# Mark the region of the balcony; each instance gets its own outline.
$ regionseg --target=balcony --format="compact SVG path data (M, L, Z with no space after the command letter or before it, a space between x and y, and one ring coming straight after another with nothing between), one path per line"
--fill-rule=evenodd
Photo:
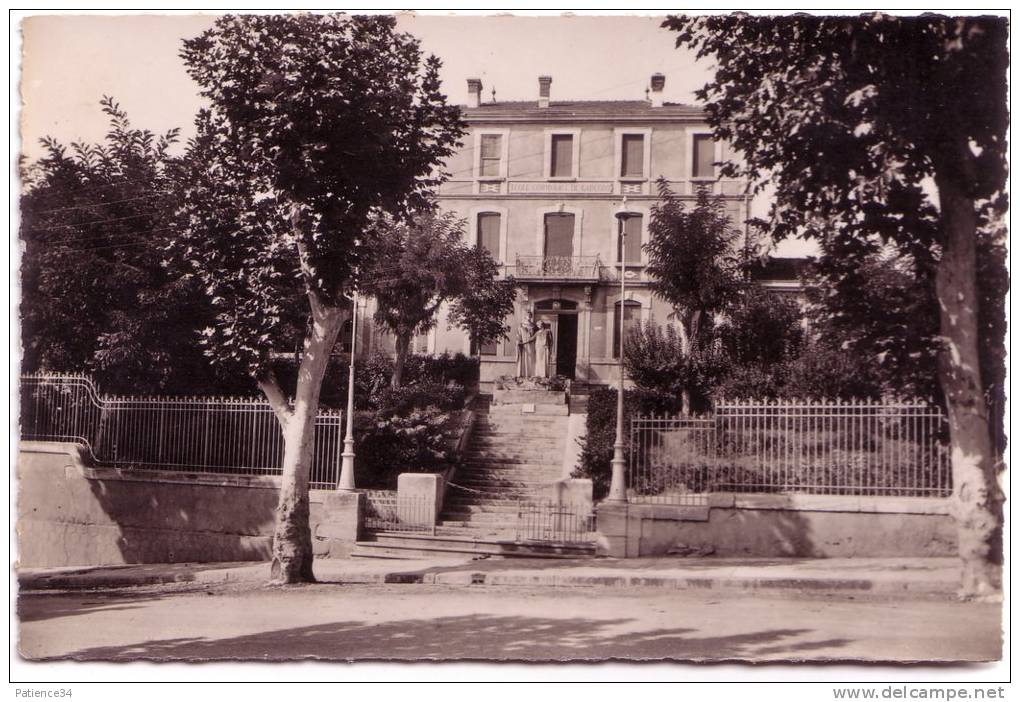
M529 281L598 282L602 274L603 265L598 255L594 256L517 256L513 274L518 281Z

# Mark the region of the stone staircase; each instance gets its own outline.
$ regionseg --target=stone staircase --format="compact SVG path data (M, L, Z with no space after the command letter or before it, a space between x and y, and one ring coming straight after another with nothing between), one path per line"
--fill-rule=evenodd
M493 404L490 396L480 396L472 406L477 418L463 462L448 489L434 536L411 534L380 534L359 543L354 555L399 558L441 553L513 557L576 557L594 555L594 545L585 543L518 543L516 529L520 500L545 500L551 485L562 477L562 464L567 432L569 408L563 393L540 393L539 402Z
M567 404L534 406L536 410L543 409L544 413L523 413L520 404L498 405L479 403L475 405L476 421L463 464L450 487L438 527L444 533L513 539L519 500L541 500L551 484L561 477L564 446L567 428Z

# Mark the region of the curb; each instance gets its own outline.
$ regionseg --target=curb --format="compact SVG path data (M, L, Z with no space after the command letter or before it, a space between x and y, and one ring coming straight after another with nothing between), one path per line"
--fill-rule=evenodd
M534 574L460 571L448 573L404 572L334 574L342 584L398 584L512 586L646 588L699 591L719 591L830 592L842 594L875 595L904 595L950 597L956 597L956 584L947 582L905 581L878 581L866 579L826 578L753 578L661 577L641 575L620 576L616 575L586 575L562 576L538 573Z

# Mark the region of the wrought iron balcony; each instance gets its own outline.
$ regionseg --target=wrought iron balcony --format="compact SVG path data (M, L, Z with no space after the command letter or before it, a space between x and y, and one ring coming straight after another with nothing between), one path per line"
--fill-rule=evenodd
M548 280L581 281L599 281L603 265L598 255L594 256L517 256L514 276L519 280Z

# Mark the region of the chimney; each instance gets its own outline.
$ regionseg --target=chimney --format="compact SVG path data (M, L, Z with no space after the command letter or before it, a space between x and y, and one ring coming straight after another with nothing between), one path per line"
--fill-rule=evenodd
M552 76L539 76L539 92L538 107L543 108L548 108L550 103L550 88L552 80Z
M650 81L651 93L651 106L654 108L663 106L663 90L665 82L665 76L661 73L654 73L651 77Z
M468 101L468 107L473 108L480 107L481 103L482 81L477 78L469 78L467 81L469 98Z

